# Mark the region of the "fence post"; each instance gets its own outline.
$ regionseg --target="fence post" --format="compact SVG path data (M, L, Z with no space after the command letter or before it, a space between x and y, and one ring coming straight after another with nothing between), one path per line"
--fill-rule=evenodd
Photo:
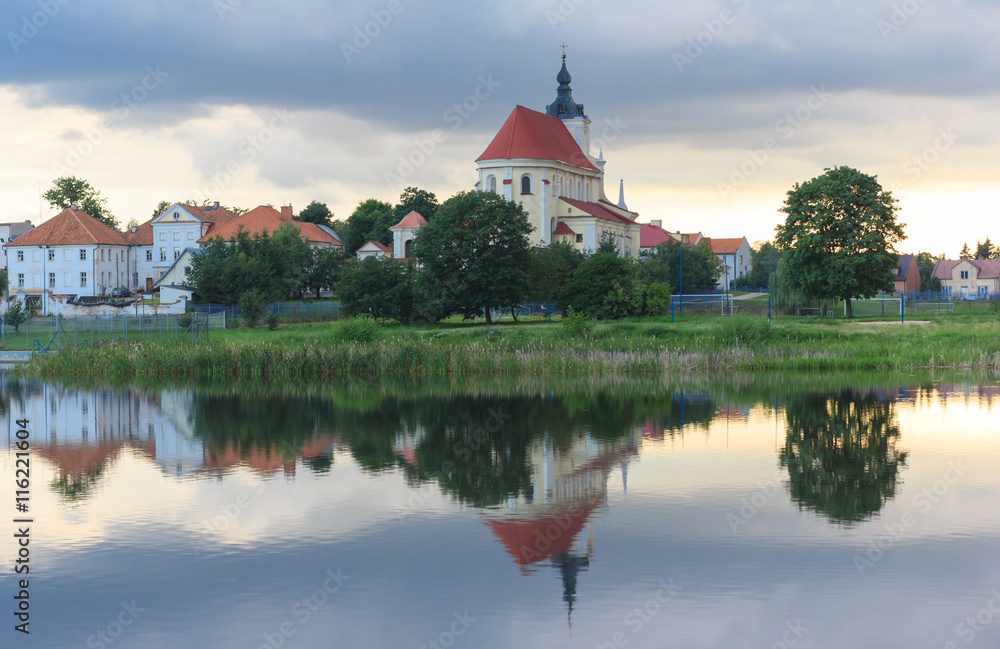
M128 339L127 316L123 316L124 341L127 345Z

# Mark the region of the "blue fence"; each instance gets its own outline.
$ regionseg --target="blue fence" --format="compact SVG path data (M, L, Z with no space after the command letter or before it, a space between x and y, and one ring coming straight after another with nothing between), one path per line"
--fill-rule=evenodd
M264 317L276 313L283 322L317 322L338 320L340 316L340 304L331 302L319 302L313 303L302 302L298 303L277 303L265 305L264 310ZM237 304L228 306L214 303L191 305L190 310L200 314L225 314L228 322L236 322L243 316Z

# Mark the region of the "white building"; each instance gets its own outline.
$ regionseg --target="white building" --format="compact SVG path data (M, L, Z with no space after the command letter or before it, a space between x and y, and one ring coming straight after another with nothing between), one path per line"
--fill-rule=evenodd
M4 245L31 230L34 226L28 221L14 223L0 223L0 245ZM4 249L3 264L3 268L6 272L7 267L6 249Z
M395 258L400 259L408 259L413 257L413 243L420 228L422 228L427 222L423 216L415 211L411 211L395 225L389 228L393 236L393 249Z
M356 251L357 260L360 261L369 258L381 259L393 257L393 250L377 241L369 241Z

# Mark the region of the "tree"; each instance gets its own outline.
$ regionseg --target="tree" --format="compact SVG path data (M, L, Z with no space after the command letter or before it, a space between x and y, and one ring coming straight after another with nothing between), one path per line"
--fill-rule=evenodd
M557 242L543 248L535 247L531 249L528 269L529 277L529 288L528 299L532 301L545 302L558 299L562 289L569 280L573 272L583 261L583 255L570 244L565 242Z
M371 257L362 260L351 260L343 266L336 288L338 299L344 306L345 315L351 316L366 315L381 319L391 319L400 322L408 322L413 314L414 299L413 295L414 273L412 265L387 258L379 259Z
M418 309L428 319L439 320L456 310L469 320L485 312L487 325L491 323L490 308L512 308L524 300L529 288L528 266L530 258L528 236L533 229L522 206L491 192L462 192L445 201L436 212L434 219L420 229L415 241L414 257L422 267L417 280Z
M316 294L316 299L320 299L322 288L335 288L340 270L349 259L354 257L342 248L328 247L330 248L316 248L312 250L312 257L307 280L308 289Z
M972 256L967 242L965 242L960 252L959 259L968 259Z
M752 289L768 287L778 261L781 256L771 242L756 242L751 249L751 268L749 272L735 279L732 283L732 288L745 289Z
M394 207L394 223L397 223L411 211L416 211L428 221L433 218L439 206L437 199L434 193L414 187L407 187L401 194L399 203Z
M982 242L977 241L976 259L993 259L997 257L998 249L991 241L989 237L988 237Z
M332 227L333 223L333 214L327 205L314 200L295 217L295 221L314 223Z
M649 282L668 282L672 294L680 294L683 288L683 293L692 294L715 290L721 271L721 262L712 252L708 245L684 246L673 239L655 247L644 259L641 266L646 272ZM680 282L683 269L683 287Z
M163 200L161 200L154 209L152 216L153 219L163 213L173 205L173 203Z
M941 284L939 279L933 276L933 270L936 264L936 259L931 253L922 251L915 254L915 259L921 279L921 290L929 292L939 292L941 289ZM942 259L945 256L941 255Z
M614 235L608 232L603 232L597 249L595 252L599 254L607 253L614 254L618 254L619 250L619 247L617 239Z
M898 256L893 246L904 238L903 224L896 222L897 202L890 192L882 188L876 178L849 167L826 169L824 174L790 190L781 211L787 215L785 223L777 226L776 245L786 251L788 278L794 288L818 299L844 299L848 318L853 316L851 299L870 298L881 291L892 293Z
M243 292L239 297L238 303L241 315L248 327L255 328L263 315L264 309L264 296L259 290L254 289Z
M63 210L74 205L81 211L117 230L118 224L116 219L107 207L107 200L85 180L74 176L57 178L52 187L43 194L43 198L54 208Z
M233 305L243 293L257 289L268 299L281 299L281 291L276 289L275 272L268 254L264 249L268 236L261 234L253 238L242 228L228 242L216 237L201 245L199 253L192 256L189 274L185 283L186 287L196 292L202 301Z
M382 201L372 198L361 202L347 220L347 232L341 236L347 252L355 252L369 240L375 240L387 245L392 241L388 228L396 222L392 221L394 212L392 206Z
M130 231L134 228L136 228L140 225L137 219L131 218L128 222L125 227L125 232Z
M4 325L14 328L15 334L18 330L19 326L26 321L27 315L23 307L22 301L18 299L8 300L8 307L3 316L3 321Z
M661 315L669 310L671 293L666 282L655 281L647 282L641 278L641 268L629 258L624 258L612 253L595 253L582 262L574 272L572 278L565 286L560 297L560 305L565 311L570 309L594 318L609 319L646 315Z

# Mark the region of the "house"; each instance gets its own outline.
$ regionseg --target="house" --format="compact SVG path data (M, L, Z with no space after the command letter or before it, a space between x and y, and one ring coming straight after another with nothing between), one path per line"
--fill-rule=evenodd
M624 198L624 186L621 182L618 202L613 204L604 191L605 162L602 150L596 158L591 152L590 121L582 105L574 102L570 85L571 79L563 54L562 68L557 76L558 87L556 100L542 113L517 105L488 147L477 159L478 175L477 190L502 194L506 200L519 202L528 214L533 227L531 243L544 246L557 241L569 243L581 251L595 251L604 237L613 237L620 255L638 258L640 247L640 224L636 222L638 214L628 210ZM406 254L397 247L397 254Z
M227 241L235 236L241 228L252 236L259 234L269 235L284 223L290 223L299 230L301 238L314 248L342 248L343 244L336 233L328 226L306 222L298 222L294 220L292 206L283 206L280 212L269 206L259 206L241 216L230 220L221 226L209 230L198 242L202 244L217 236Z
M8 294L28 304L32 303L47 304L46 295L98 296L109 295L115 287L130 287L129 276L131 256L129 243L122 234L87 214L70 207L44 223L4 245L9 264Z
M427 223L424 217L416 211L411 211L396 224L389 228L393 235L393 250L397 259L410 259L413 255L412 246L418 230Z
M34 226L28 221L13 223L0 223L0 245L3 245L15 239L19 236L31 230ZM3 259L3 270L6 271L8 267L7 265L6 250Z
M195 206L176 203L157 216L125 235L137 247L134 256L135 261L133 271L136 276L136 285L145 289L159 281L187 247L197 247L199 241L215 235L224 226L239 217L216 203L209 206Z
M723 264L717 284L718 288L728 288L735 279L751 271L752 251L749 243L745 237L739 238L709 238L705 239L714 254Z
M921 280L919 270L914 255L900 255L897 265L895 281L895 293L916 292L920 292L921 288Z
M200 247L189 247L184 249L173 263L153 285L154 290L160 290L160 303L176 302L182 295L190 302L193 291L183 288L190 273L192 258L200 252Z
M991 295L1000 294L1000 259L981 259L975 260L964 259L960 260L939 260L935 265L932 275L941 281L942 291L947 294L965 299L985 298Z
M393 250L377 241L369 241L356 251L357 259L361 261L368 258L382 259L387 258L393 258Z

